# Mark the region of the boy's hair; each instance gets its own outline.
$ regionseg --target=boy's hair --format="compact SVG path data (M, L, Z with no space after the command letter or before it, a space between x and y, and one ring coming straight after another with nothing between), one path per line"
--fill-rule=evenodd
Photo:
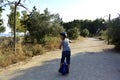
M67 37L67 33L65 32L61 32L60 35L66 37Z

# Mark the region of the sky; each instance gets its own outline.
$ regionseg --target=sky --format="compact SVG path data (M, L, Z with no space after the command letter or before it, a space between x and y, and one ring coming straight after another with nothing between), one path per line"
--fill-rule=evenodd
M64 22L68 22L73 20L76 19L89 19L93 20L97 18L101 18L108 19L108 15L111 14L111 18L114 18L118 16L118 13L120 13L120 0L26 0L25 2L21 2L31 11L33 7L33 6L37 6L35 7L41 12L43 12L44 9L48 8L48 10L52 13L58 13ZM6 15L8 15L10 11L9 12L9 7L4 8L6 9L3 13L4 25L7 26L7 17ZM7 29L5 33L11 32L9 31L11 30L7 27ZM18 9L21 10L25 10L22 8ZM16 1L14 0L9 0L12 1Z

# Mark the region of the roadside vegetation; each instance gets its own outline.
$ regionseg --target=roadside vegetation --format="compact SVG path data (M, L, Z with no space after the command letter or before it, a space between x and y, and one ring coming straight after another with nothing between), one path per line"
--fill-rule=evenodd
M104 40L109 44L111 44L115 45L115 49L120 51L120 15L118 15L118 17L111 20L109 23L107 20L105 24L107 28L106 29L101 31L100 34L100 38Z
M96 37L96 36L103 40L107 41L109 37L110 44L114 44L119 51L120 47L120 25L120 16L114 19L109 22L101 18L94 20L87 20L89 19L83 20L75 20L68 22L63 22L62 19L59 14L54 14L49 12L47 7L43 12L44 13L39 12L39 9L38 9L34 6L31 13L29 13L25 10L21 12L20 13L18 8L17 7L16 22L16 32L19 33L24 33L23 37L18 35L16 39L16 53L14 53L14 48L13 44L14 44L13 38L14 28L14 11L15 7L14 5L10 5L10 11L11 11L8 15L8 23L9 27L11 30L11 36L9 37L0 37L0 68L5 67L11 64L14 64L20 61L25 60L31 57L43 54L47 51L54 50L58 47L61 40L60 41L60 37L59 33L65 31L67 32L68 36L71 40L81 40L82 37ZM2 18L1 17L2 16L1 14L4 9L1 6L0 8L0 33L1 33L5 32L5 28L3 24L4 22ZM3 1L4 2L0 2L0 4L5 2Z

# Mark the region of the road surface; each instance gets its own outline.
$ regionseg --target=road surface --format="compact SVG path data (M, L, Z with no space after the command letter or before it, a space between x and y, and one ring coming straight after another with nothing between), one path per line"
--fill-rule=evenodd
M12 65L5 69L0 71L0 80L120 80L120 54L111 50L114 47L111 45L106 45L104 42L94 38L89 38L81 42L78 42L80 41L71 44L72 51L71 62L70 72L69 75L63 76L62 75L58 73L59 62L60 62L61 51L58 50L54 51L47 52L47 54L42 55L34 57L30 60L26 62L21 62L14 65Z

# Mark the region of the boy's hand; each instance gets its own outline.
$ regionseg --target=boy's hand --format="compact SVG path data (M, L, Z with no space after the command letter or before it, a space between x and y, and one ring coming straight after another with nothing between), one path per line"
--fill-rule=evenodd
M61 46L59 46L59 49L61 49Z
M62 45L62 41L59 47L60 50L62 46Z
M69 43L72 43L71 39L70 41L69 39Z

